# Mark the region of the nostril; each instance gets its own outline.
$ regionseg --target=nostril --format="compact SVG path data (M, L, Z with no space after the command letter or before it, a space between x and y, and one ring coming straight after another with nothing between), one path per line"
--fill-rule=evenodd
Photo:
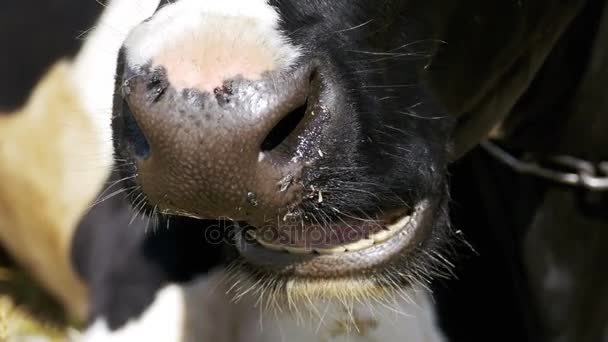
M272 151L284 143L296 129L300 123L305 117L308 106L308 100L304 104L292 111L279 122L270 132L262 143L261 148L263 152Z
M126 140L134 149L136 157L142 159L148 159L150 155L150 145L141 128L137 122L132 112L130 107L125 100L123 103L123 115L126 131Z

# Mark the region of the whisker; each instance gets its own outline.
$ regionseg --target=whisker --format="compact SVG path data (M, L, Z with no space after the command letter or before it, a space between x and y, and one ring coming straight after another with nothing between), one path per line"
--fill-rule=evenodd
M419 119L430 120L439 120L449 118L449 116L435 116L431 117L421 116L413 112L409 111L405 112L406 111L397 111L397 113L405 115Z
M374 20L375 19L371 19L367 21L358 25L348 28L332 32L332 34L334 34L346 32L354 30L359 29L373 22Z
M133 179L137 177L137 175L133 175L131 176L125 177L121 179L115 181L105 188L106 189L97 196L99 197L104 196L109 190L120 183L128 180Z
M115 191L95 202L88 207L88 209L91 209L104 202L116 196L126 192L135 188L137 188L137 186L132 186L134 187L123 188Z

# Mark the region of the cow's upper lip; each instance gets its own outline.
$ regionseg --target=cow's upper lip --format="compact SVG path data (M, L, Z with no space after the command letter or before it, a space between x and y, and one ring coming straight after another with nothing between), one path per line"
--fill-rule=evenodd
M311 278L331 278L357 276L369 272L375 272L380 268L406 253L420 243L428 234L432 219L433 205L428 201L422 201L414 210L395 220L385 229L373 230L369 236L357 240L341 241L344 243L329 243L325 240L321 241L294 241L287 243L274 235L264 234L264 230L257 229L253 233L249 230L240 230L236 235L237 249L246 262L259 270L271 272L278 275Z

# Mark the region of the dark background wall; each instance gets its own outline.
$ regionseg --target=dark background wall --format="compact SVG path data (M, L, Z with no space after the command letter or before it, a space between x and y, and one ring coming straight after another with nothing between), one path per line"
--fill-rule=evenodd
M13 111L23 105L27 98L31 89L52 63L62 57L73 55L82 43L85 32L93 26L96 18L103 8L105 0L97 2L93 0L2 0L0 4L0 113Z

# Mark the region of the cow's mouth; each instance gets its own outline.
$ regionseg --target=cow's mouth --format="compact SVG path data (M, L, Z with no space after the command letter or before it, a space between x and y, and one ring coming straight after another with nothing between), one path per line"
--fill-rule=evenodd
M246 262L258 269L283 276L309 278L340 278L357 277L371 273L377 272L414 249L424 240L430 230L433 208L429 201L424 201L414 208L396 211L383 219L370 222L363 222L359 220L343 220L343 222L326 225L317 225L283 226L279 224L266 227L249 227L239 230L236 236L237 249Z

